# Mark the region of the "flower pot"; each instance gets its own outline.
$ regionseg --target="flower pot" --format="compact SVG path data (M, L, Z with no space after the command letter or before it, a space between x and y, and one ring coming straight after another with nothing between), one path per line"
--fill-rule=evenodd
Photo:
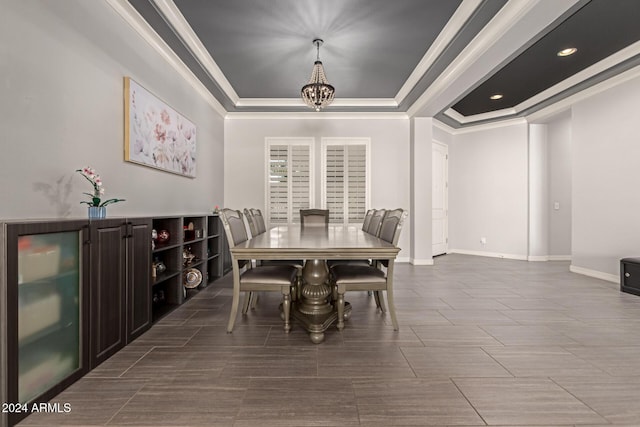
M99 207L92 206L88 207L88 215L89 219L101 219L106 218L106 207Z

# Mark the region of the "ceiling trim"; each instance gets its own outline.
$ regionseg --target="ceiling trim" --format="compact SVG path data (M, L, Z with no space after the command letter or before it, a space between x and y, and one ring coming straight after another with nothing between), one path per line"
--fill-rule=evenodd
M521 117L515 117L517 118L506 119L493 122L488 122L463 128L454 128L442 122L436 118L434 118L433 122L435 126L453 135L457 135L475 132L495 129L508 126L512 126L522 124L528 124L528 119Z
M635 67L603 81L563 99L546 107L536 111L524 117L530 122L539 122L544 121L557 114L571 108L575 104L614 87L636 78L640 78L640 66Z
M284 120L292 119L299 120L339 120L343 119L352 120L408 120L409 116L406 113L400 112L330 112L323 111L323 112L312 114L308 112L230 112L226 114L225 119L233 120L236 119L253 119Z
M239 98L236 107L304 107L305 110L308 110L308 106L303 102L301 98ZM336 98L331 104L332 107L373 107L396 108L399 106L393 98Z
M478 121L496 119L505 118L514 115L519 111L515 108L508 108L475 115L471 116L465 116L459 113L455 110L449 107L444 113L444 114L462 124L465 124Z
M236 92L220 68L195 33L179 9L172 0L151 0L157 10L190 51L203 68L219 86L230 100L236 105L240 99Z
M530 11L536 7L539 0L522 2L509 2L502 8L490 22L455 59L436 80L409 108L407 112L410 116L416 115L421 109L446 89L478 60L484 54Z
M398 92L395 97L396 104L400 104L410 93L411 91L437 59L444 51L449 44L462 29L464 25L482 3L483 0L463 0L449 21L445 26Z
M571 88L623 63L628 60L640 55L640 41L637 42L594 64L549 88L526 100L512 108L505 109L479 114L469 116L465 116L450 108L443 113L462 124L466 124L489 119L498 119L517 114L533 107L538 104Z
M124 0L103 0L110 6L170 65L180 74L208 104L222 117L226 116L227 111L222 105L209 91L203 84L146 21L128 1Z

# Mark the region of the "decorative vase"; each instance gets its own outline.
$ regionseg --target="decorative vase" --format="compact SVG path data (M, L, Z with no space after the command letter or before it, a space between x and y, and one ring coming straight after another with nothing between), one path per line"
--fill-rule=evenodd
M89 219L101 219L106 218L106 207L102 206L103 207L91 206L89 207L88 208L88 215Z

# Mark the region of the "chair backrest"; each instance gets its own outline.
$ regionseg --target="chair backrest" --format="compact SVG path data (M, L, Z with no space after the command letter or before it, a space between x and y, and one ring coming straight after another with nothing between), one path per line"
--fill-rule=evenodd
M243 218L243 214L238 210L234 210L225 208L220 211L220 218L222 221L225 232L230 248L234 247L239 244L248 240L248 237Z
M386 212L381 224L379 238L393 244L396 247L404 221L408 214L402 209L393 209Z
M310 226L328 226L329 222L329 209L300 209L300 222L303 227Z
M385 209L374 210L374 211L371 217L368 228L366 231L370 234L377 236L379 235L380 227L386 211Z
M371 219L373 215L374 211L373 209L369 209L366 213L363 222L362 230L364 231L368 231L368 229Z
M260 209L252 208L249 210L253 217L253 220L255 224L257 232L256 234L261 234L265 232L266 232L266 227L265 223L264 218Z
M244 210L244 214L247 220L250 230L252 237L256 236L260 233L257 226L256 221L251 210L250 210L246 208Z

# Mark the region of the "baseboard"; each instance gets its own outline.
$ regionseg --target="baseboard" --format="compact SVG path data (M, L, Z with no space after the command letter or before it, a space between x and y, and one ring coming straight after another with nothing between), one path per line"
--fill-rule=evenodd
M571 261L572 259L571 255L549 255L548 258L549 261Z
M541 256L529 256L527 257L528 261L540 262L551 261L571 261L571 255L545 255Z
M396 263L408 263L410 262L410 258L408 257L399 257L397 258L396 259Z
M528 256L527 259L528 261L537 262L544 262L549 261L549 256L545 255L543 256Z
M524 255L510 254L497 253L480 251L475 251L456 249L450 249L447 253L454 253L459 254L479 256L499 258L507 259L520 260L526 261L528 257Z
M434 265L434 263L433 259L416 259L412 258L408 261L413 265L420 266L430 266Z
M576 266L570 264L569 270L572 272L603 280L615 283L619 283L620 279L618 275L611 274Z

